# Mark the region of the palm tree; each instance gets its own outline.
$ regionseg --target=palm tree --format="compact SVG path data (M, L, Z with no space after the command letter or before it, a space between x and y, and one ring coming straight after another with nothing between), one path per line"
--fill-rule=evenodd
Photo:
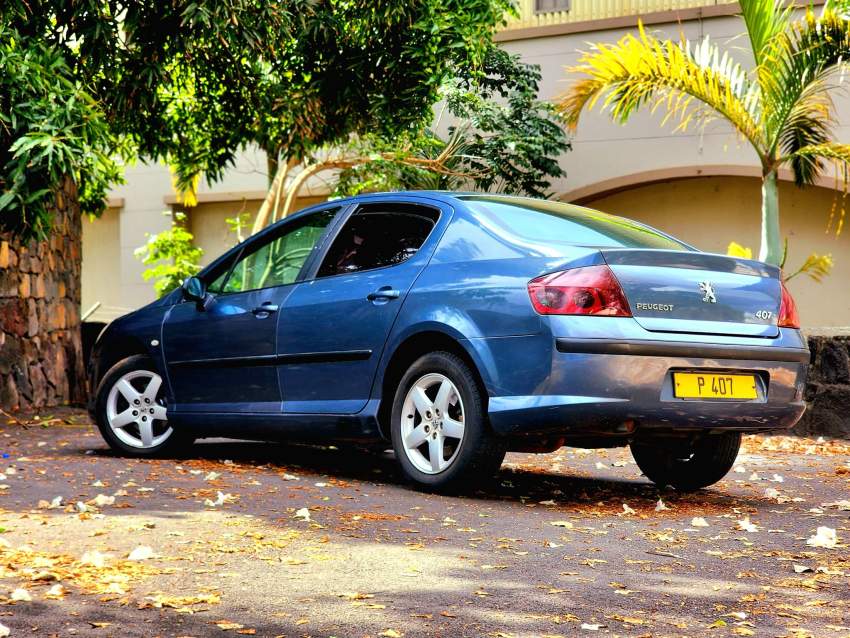
M596 44L570 71L584 74L558 102L558 109L574 129L583 110L592 108L599 100L614 120L624 124L639 107L666 110L665 122L672 118L679 121L676 130L685 130L691 123L724 117L755 150L762 166L762 223L759 259L778 265L784 257L779 222L777 174L781 167L790 166L797 186L813 184L831 162L846 187L850 160L850 145L833 142L834 107L830 93L840 72L847 69L850 56L850 22L847 17L848 3L827 0L819 16L810 7L800 19L796 19L793 4L780 0L739 0L754 57L755 67L747 70L707 39L693 46L686 42L661 41L646 32L640 24L638 35L627 35L614 45Z

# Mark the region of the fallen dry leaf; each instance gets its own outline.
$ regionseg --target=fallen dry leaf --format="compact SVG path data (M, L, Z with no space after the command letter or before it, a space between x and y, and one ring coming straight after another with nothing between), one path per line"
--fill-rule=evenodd
M834 548L838 543L837 533L835 529L824 526L821 526L817 528L816 534L806 540L807 545L814 547L827 548Z
M140 561L147 560L151 558L155 555L151 547L147 546L138 546L129 553L127 560L134 561Z
M24 588L17 588L11 592L10 599L16 602L31 602L32 600L31 596L28 591Z

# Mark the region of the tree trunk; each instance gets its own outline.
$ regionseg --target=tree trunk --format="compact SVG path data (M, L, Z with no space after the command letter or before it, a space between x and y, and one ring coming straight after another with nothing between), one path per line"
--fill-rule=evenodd
M81 237L81 219L76 188L71 180L67 180L56 196L53 231L46 241L22 243L5 234L0 235L0 406L4 409L32 408L82 402L84 398L84 366L81 351L80 310Z
M266 151L267 165L267 182L270 189L274 182L279 166L278 155L269 151Z
M776 265L780 265L783 257L782 242L779 225L779 205L777 175L775 170L765 171L762 187L762 210L761 243L759 255L759 260Z

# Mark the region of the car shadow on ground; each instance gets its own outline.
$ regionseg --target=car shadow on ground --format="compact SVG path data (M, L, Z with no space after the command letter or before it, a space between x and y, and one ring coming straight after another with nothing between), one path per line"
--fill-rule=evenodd
M509 456L497 475L445 495L484 501L513 501L520 502L556 500L561 507L584 506L610 500L618 509L624 501L654 503L661 497L701 505L749 505L764 504L762 499L728 494L717 488L709 488L693 493L676 493L668 488L660 489L642 476L634 478L602 477L586 463L582 466L570 466L567 458L553 464L552 455L514 454ZM391 450L371 449L348 444L322 445L218 439L198 441L183 454L167 458L176 462L198 461L219 462L228 461L243 467L254 467L260 470L288 471L315 476L326 475L343 481L364 481L388 487L416 490L415 486L406 481L399 470ZM115 457L115 452L101 447L94 454Z

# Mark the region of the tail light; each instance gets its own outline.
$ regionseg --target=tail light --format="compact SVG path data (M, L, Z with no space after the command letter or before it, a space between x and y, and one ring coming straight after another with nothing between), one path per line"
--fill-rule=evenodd
M799 317L796 305L793 298L783 282L781 282L781 301L778 320L778 326L783 327L799 329L800 325Z
M533 307L540 315L590 315L632 317L631 311L622 289L614 274L606 264L572 269L548 274L531 280L527 286Z

